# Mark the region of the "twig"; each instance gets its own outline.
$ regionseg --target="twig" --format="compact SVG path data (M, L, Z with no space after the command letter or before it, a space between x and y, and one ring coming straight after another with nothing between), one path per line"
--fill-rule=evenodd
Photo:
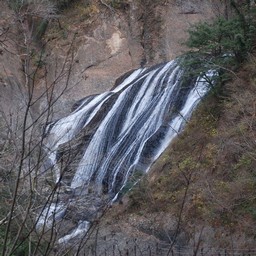
M2 224L6 224L6 220L7 220L10 213L8 213L6 217L5 217L1 220L0 221L0 227Z
M100 0L101 3L113 12L115 12L114 8L113 8L102 0Z

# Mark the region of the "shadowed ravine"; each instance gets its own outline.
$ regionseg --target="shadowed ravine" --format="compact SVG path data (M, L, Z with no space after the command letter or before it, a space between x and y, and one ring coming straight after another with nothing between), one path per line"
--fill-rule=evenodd
M72 192L72 197L64 203L52 204L52 212L56 211L55 217L62 218L70 204L74 201L76 197L107 198L111 201L116 199L123 191L126 185L136 181L135 176L138 180L142 174L148 171L151 165L159 156L182 129L196 106L209 89L206 80L202 78L189 78L179 66L175 60L165 64L158 65L151 68L144 68L134 71L112 90L99 95L90 96L80 101L73 113L48 126L47 131L46 147L49 157L47 165L54 169L56 181L64 185ZM77 228L72 231L75 236L85 232L88 227L86 216L81 219ZM62 243L67 241L74 236L70 234L58 241ZM39 221L39 225L44 222L43 218L48 219L46 212ZM208 77L212 76L214 72L208 71Z

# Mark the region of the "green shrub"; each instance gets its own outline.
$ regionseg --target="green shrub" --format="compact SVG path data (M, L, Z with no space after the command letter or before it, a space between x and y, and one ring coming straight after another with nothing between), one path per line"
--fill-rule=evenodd
M244 32L244 28L239 18L235 17L234 19L227 20L223 18L219 18L210 24L206 23L200 23L191 29L189 31L189 40L187 41L187 45L192 48L197 48L201 53L210 55L215 58L218 58L218 62L224 63L228 60L234 58L238 62L244 60L248 51L250 50L251 46L251 40L248 34Z

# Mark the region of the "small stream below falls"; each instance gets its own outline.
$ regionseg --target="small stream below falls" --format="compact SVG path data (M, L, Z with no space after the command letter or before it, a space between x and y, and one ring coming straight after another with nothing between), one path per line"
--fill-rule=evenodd
M159 156L176 136L180 133L196 106L209 90L208 82L202 77L195 78L186 76L184 70L179 67L178 61L173 61L148 68L143 68L136 70L124 77L120 83L113 90L97 95L87 97L76 104L76 109L69 115L53 123L48 126L45 146L48 156L45 173L50 171L54 173L55 181L65 188L64 192L58 196L58 200L48 205L39 218L37 226L39 230L42 225L51 226L55 217L56 222L67 219L68 214L73 211L73 217L68 219L73 223L58 241L62 243L67 243L73 238L84 234L92 221L100 210L106 203L114 200L135 183L142 175L148 171L151 165ZM210 78L215 75L215 71L209 71L207 75Z

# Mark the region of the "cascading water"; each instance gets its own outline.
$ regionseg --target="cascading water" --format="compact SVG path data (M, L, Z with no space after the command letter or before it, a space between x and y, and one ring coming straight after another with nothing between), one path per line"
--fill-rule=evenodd
M170 143L173 138L181 131L199 101L209 90L208 82L203 77L185 79L185 71L180 68L177 61L173 61L149 68L139 69L133 72L111 91L98 95L91 96L82 100L74 112L52 124L47 129L47 141L46 145L50 166L54 166L56 182L62 182L72 190L74 195L108 195L110 200L114 200L132 177L147 172L152 164ZM210 70L206 76L211 77L216 73ZM65 178L67 172L69 179ZM73 230L72 234L77 232Z

